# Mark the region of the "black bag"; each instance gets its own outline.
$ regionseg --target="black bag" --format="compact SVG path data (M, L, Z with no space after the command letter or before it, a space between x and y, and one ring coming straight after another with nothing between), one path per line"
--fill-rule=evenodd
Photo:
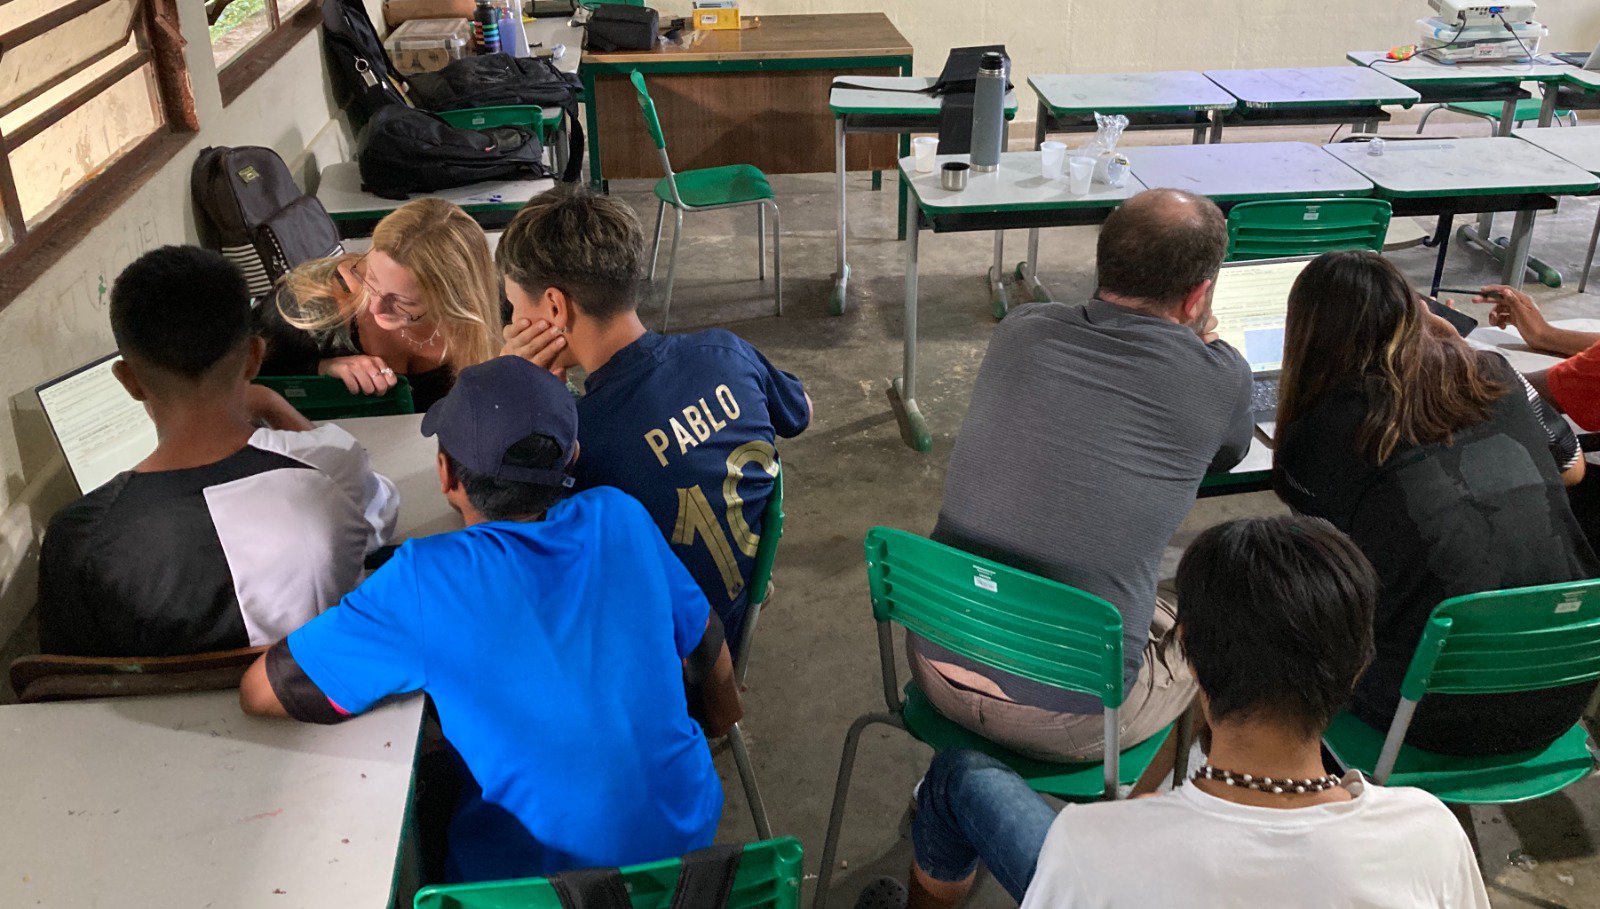
M735 845L715 845L689 854L681 860L679 877L669 905L671 909L727 909L742 855L742 848ZM551 876L548 880L563 909L631 909L632 903L622 876L615 868L574 870Z
M202 150L191 173L191 191L198 210L198 222L204 241L240 268L246 277L252 296L260 298L270 292L273 284L293 267L308 260L343 253L336 227L317 198L302 193L281 158L272 149L257 147L209 147Z
M390 60L362 0L323 0L323 36L335 98L338 106L351 110L357 129L380 109L391 104L407 104L408 84Z
M927 93L936 97L952 94L970 94L975 92L977 75L981 59L987 53L999 53L1006 61L1006 72L1010 72L1010 61L1004 44L952 48L941 73L934 85L927 89ZM1008 80L1005 90L1010 91L1013 87Z
M448 111L495 106L524 105L562 108L567 123L568 151L566 172L560 176L563 181L574 182L580 179L585 145L578 109L578 99L582 90L582 80L574 73L561 72L549 58L515 58L505 53L467 57L449 64L442 71L412 76L410 98L420 108L435 111Z
M434 114L401 105L391 105L378 110L358 138L358 160L363 190L385 198L402 199L414 192L430 192L492 180L531 179L551 176L542 160L543 148L531 129L509 126L480 131L453 127Z
M652 8L618 3L606 3L595 7L586 25L585 49L603 52L622 50L651 50L656 46L659 30L658 12Z

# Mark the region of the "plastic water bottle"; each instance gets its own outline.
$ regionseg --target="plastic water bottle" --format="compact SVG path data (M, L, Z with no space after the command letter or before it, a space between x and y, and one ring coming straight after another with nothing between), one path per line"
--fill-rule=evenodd
M983 54L978 68L973 105L973 124L971 136L970 159L973 170L981 173L997 171L1002 147L1004 123L1004 98L1007 78L1004 58L997 51Z
M495 0L500 20L500 41L502 51L514 57L530 57L531 53L523 20L521 0Z
M497 53L501 51L497 13L488 0L477 0L473 23L474 38L479 54Z

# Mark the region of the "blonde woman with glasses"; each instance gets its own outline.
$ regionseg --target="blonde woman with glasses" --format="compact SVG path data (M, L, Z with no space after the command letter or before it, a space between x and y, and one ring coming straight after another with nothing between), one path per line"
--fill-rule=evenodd
M401 375L409 380L415 406L419 413L448 392L459 369L488 360L500 352L502 320L498 277L483 230L456 205L438 198L425 198L411 201L384 218L375 228L369 252L313 261L299 266L286 277L275 304L269 301L261 307L260 328L269 345L262 375L328 375L341 379L352 394L381 395L393 388Z

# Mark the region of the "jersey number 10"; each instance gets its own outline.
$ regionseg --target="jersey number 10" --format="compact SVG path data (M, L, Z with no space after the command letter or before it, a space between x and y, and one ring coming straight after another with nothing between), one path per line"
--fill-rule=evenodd
M698 485L678 489L678 514L671 540L674 545L693 546L698 538L705 542L719 571L730 601L736 600L746 584L733 550L734 545L749 558L756 557L761 535L752 531L745 519L743 509L744 502L738 488L745 466L754 463L770 475L776 477L778 469L775 449L769 442L752 441L734 450L726 461L727 470L723 485L727 524L732 540L724 531L705 493Z

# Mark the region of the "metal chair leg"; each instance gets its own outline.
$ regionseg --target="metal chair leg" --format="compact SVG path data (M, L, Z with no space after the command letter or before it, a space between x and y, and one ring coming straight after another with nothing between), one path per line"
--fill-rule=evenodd
M898 716L890 713L872 713L861 716L851 725L845 740L828 826L826 832L813 902L813 909L826 909L828 895L848 793L849 785L861 733L868 727L876 723L904 728Z
M670 307L675 278L676 260L683 227L683 214L681 210L674 207L675 218L674 233L669 258L669 265L664 296L662 303L663 311L661 332L668 332L670 314Z
M1427 121L1433 114L1444 106L1440 104L1436 104L1427 108L1423 113L1420 119L1417 129L1417 133L1420 134L1424 131Z
M766 248L766 226L765 221L766 203L757 204L758 238L758 280L765 280Z
M1590 241L1580 280L1579 293L1585 293L1591 269L1595 258L1597 244L1600 244L1600 213L1597 213L1595 225Z
M661 242L661 236L664 220L664 215L667 204L664 200L659 202L654 234L654 242L652 246L649 276L649 282L653 284L656 276L658 256Z
M783 313L781 255L781 222L779 208L774 201L771 205L772 210L773 232L772 232L774 255L774 293L776 314L781 317Z
M760 793L740 725L736 723L730 729L727 736L759 839L764 840L771 839L773 835L762 797Z

